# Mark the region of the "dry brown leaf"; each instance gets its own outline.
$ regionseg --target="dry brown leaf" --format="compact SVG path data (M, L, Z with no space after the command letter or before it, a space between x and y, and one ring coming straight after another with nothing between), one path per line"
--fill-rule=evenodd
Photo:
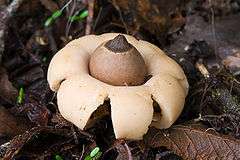
M56 129L52 127L44 127L40 126L38 127L34 127L20 135L15 136L9 143L7 148L5 152L3 153L4 157L0 160L10 160L15 159L15 156L19 154L20 150L23 150L24 145L28 143L31 139L38 137L37 135L42 134L46 134L51 133L62 136L71 138L73 134L69 134L68 130L64 129ZM38 153L38 157L33 159L42 159L44 158L39 158L40 153L39 155ZM32 147L34 148L38 145L36 144L35 143ZM18 158L21 159L23 158ZM39 145L38 147L40 147Z
M176 125L167 130L163 130L151 129L146 137L146 142L152 147L156 147L165 146L184 158L184 159L209 160L215 160L219 159L224 160L234 160L240 159L240 140L227 136L220 135L212 130L204 128L202 125L187 126L181 125Z

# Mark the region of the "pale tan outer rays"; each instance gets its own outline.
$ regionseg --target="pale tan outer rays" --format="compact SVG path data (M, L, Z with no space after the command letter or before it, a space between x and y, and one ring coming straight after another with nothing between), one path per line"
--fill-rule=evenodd
M57 96L59 109L64 118L65 118L83 130L91 115L105 100L109 99L111 104L111 113L113 126L116 138L139 139L147 132L148 127L151 123L153 115L153 102L152 97L160 106L162 115L159 122L152 122L152 124L158 128L167 128L173 124L180 114L183 108L186 95L188 91L188 85L186 77L180 66L173 60L165 55L165 53L156 46L145 41L137 40L133 36L124 35L127 39L140 53L144 59L148 72L153 77L144 84L139 86L113 86L102 82L94 78L89 75L88 65L89 59L94 50L101 44L115 37L120 34L114 33L109 33L98 36L93 35L87 36L74 40L56 54L51 61L48 72L48 81L51 89L58 92Z
M142 136L147 132L148 128L148 127L151 123L153 115L153 106L152 108L153 101L152 101L150 93L146 91L146 87L140 86L142 87L134 87L116 88L112 88L109 95L111 107L111 114L113 126L116 138L138 139L142 139Z
M106 100L108 95L106 91L105 85L93 78L88 75L84 75L74 76L69 78L63 82L62 83L58 91L57 97L59 110L63 117L71 122L77 126L81 129L84 129L85 125L87 124L88 120L93 112L101 105L105 102L103 101Z
M183 87L185 91L186 95L188 91L188 83L185 75L182 69L174 60L170 58L160 49L154 45L150 43L145 41L139 40L136 46L139 52L142 53L144 59L147 67L148 67L148 73L154 76L160 73L161 72L162 73L169 74L179 80L179 82ZM145 46L147 45L148 47Z
M57 53L53 58L49 66L47 78L50 85L50 87L53 91L57 91L59 87L61 82L65 79L74 75L84 74L88 74L88 64L89 54L79 46L66 46Z
M110 99L111 107L111 114L114 131L117 138L141 139L143 135L147 132L148 128L152 121L153 111L151 95L147 90L148 87L143 86L123 87L113 87L95 79L87 75L81 76L74 76L69 78L62 83L58 91L57 97L58 101L58 106L60 111L64 118L70 121L81 129L83 129L87 123L91 115L98 107L104 103L104 100Z
M167 74L160 73L157 75L152 77L152 78L144 85L149 86L150 92L152 94L153 98L159 105L161 109L161 118L159 122L153 122L153 124L152 125L160 129L163 128L167 128L171 126L176 120L180 114L183 108L186 96L185 91L181 86L179 82L177 79Z

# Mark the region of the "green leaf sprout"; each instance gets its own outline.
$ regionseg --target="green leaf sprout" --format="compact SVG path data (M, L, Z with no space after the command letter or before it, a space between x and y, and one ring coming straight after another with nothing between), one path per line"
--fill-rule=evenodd
M88 10L85 10L79 14L73 15L75 16L70 16L69 18L71 22L85 19L88 15Z
M62 15L62 10L58 10L56 11L49 17L48 18L45 22L44 25L46 27L50 26L53 22L53 21Z
M56 11L49 17L47 19L44 24L45 27L47 27L51 25L56 19L62 15L63 11L72 1L73 0L69 0L61 9Z
M53 20L53 19L54 18L50 17L45 21L44 26L46 27L50 26L51 23L52 25Z
M91 152L90 155L91 157L95 157L100 150L100 148L99 147L95 147Z
M62 15L62 11L60 10L58 10L54 12L51 17L54 19L55 19L61 16Z
M17 99L17 103L20 104L22 104L24 99L25 95L23 87L20 87Z
M47 61L47 57L45 55L42 59L42 62L46 63L45 62Z
M89 155L85 157L84 160L92 160L92 157Z
M98 152L94 158L92 159L96 160L100 158L102 154L102 152Z
M61 9L56 11L53 13L52 14L50 17L48 17L44 24L45 27L47 27L51 25L56 19L62 15L63 11L72 1L73 0L69 0ZM85 10L83 11L79 14L78 15L79 11L74 14L74 15L69 17L69 19L71 22L79 20L82 20L88 16L88 10Z
M56 155L55 158L55 160L63 160L63 159L60 155Z
M85 157L84 160L96 160L100 158L102 154L102 152L100 152L100 148L99 147L95 147L90 153L90 154Z

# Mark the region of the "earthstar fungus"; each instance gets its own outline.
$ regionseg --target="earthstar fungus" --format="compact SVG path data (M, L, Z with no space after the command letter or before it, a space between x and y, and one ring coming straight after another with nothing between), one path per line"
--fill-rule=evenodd
M97 108L103 104L105 100L110 100L111 108L111 115L113 127L116 138L136 139L141 139L148 129L150 125L160 129L169 127L173 124L180 114L183 108L186 96L188 92L188 83L185 74L179 65L156 46L146 41L138 40L131 36L122 34L112 33L107 33L100 35L88 35L72 41L57 53L53 58L49 66L48 73L48 81L51 89L57 92L57 98L59 110L63 117L82 129L84 129L91 119L90 117ZM153 102L156 101L157 105L159 113L154 112ZM146 77L151 75L150 79L146 81Z
M109 84L118 86L139 85L143 83L145 79L146 73L146 66L144 60L141 55L134 46L127 42L126 38L122 35L118 35L112 40L105 42L98 47L96 49L90 58L89 66L90 74L97 79Z

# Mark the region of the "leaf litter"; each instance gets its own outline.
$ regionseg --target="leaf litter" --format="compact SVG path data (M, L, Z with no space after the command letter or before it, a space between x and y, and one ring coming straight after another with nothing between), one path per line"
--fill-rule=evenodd
M177 123L167 130L150 129L143 141L137 141L115 140L109 115L104 117L92 127L86 131L80 130L65 120L59 113L56 103L56 96L50 90L46 80L46 73L49 62L57 49L61 48L70 40L85 34L85 26L86 20L76 21L69 26L68 17L72 13L80 13L87 10L87 2L72 1L63 13L48 29L43 29L45 20L67 2L63 0L58 2L49 0L39 0L25 3L19 8L14 17L8 21L6 36L4 40L5 46L0 72L0 126L0 156L4 159L53 159L57 154L63 159L82 159L90 154L94 148L99 147L102 154L100 159L154 159L240 159L239 147L240 123L239 100L240 94L239 65L238 55L239 49L239 22L238 23L240 5L238 1L227 1L219 3L212 3L196 1L188 3L188 7L181 12L174 10L176 6L175 2L169 2L169 7L175 14L169 15L161 12L161 17L165 17L169 23L165 24L160 21L156 21L163 26L162 30L154 29L145 25L148 21L157 16L153 11L146 15L146 9L138 3L136 13L128 9L133 6L128 6L123 2L112 3L106 2L91 2L90 12L92 16L87 20L95 23L92 28L86 30L98 34L111 31L134 34L137 38L147 40L165 49L171 57L175 59L182 65L190 83L190 92L183 112ZM18 90L22 87L24 88L24 101L17 103ZM208 71L209 76L204 76L196 63ZM151 19L141 19L141 14L145 15ZM190 125L185 123L194 120ZM145 0L146 5L151 1ZM95 17L92 12L99 15ZM166 32L167 27L171 28Z

